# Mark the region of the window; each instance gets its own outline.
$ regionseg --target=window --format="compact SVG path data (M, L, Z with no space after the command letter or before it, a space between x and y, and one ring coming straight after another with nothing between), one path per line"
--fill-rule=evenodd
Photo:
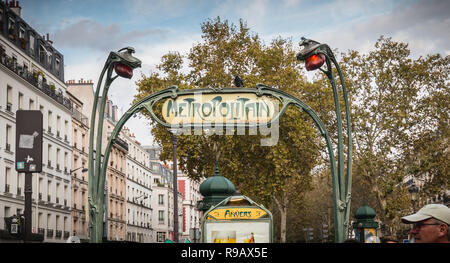
M30 99L29 102L29 110L34 110L35 104L34 105L34 100Z
M60 183L57 183L56 186L56 194L55 192L56 199L56 203L59 203L59 197L60 187Z
M57 137L60 137L61 125L61 118L58 114L57 116Z
M35 54L34 53L35 39L34 35L30 34L30 39L29 37L30 43L30 52L31 56L33 56L34 58Z
M12 112L12 87L8 86L7 87L7 105L6 110L10 112Z
M25 39L25 29L22 27L20 27L19 32L19 38Z
M158 197L158 204L163 205L164 203L164 195L163 194L159 194Z
M5 169L5 193L9 193L9 189L10 185L9 185L11 170L11 168L7 167Z
M64 185L64 205L67 206L68 192L68 186L66 185Z
M164 232L157 232L157 242L164 242L166 238L166 233Z
M38 185L39 189L38 187L39 196L39 200L42 200L42 195L43 183L43 179L41 178L39 178L39 183Z
M49 212L47 215L47 229L50 229L51 225L51 215Z
M69 172L68 167L68 154L66 151L64 154L64 170L66 173Z
M26 49L26 45L27 43L25 33L25 29L21 26L19 29L19 39L21 48L25 50Z
M66 120L65 119L64 124L65 139L66 142L68 138L69 129L68 131L68 121Z
M59 170L60 170L60 150L61 149L57 148L56 153L56 169Z
M44 45L39 45L39 62L41 62L43 64L45 61L46 52L44 47L42 46Z
M49 179L47 182L47 202L51 202L51 189L52 191L51 187L51 183L52 183Z
M23 97L24 97L22 93L20 91L18 94L18 109L21 110L23 109Z
M20 187L24 185L23 178L24 174L22 173L17 173L17 195L22 195L22 190L21 192L22 187Z
M42 216L43 216L42 212L39 212L38 215L38 228L43 228L42 223L43 225L42 220Z
M9 18L8 35L8 36L11 40L15 40L16 38L15 27L15 23L13 19L11 18Z
M12 148L11 145L12 137L11 139L12 135L12 127L10 125L6 125L6 139L5 137L6 141L5 150L11 152Z
M159 223L163 223L164 221L164 212L163 210L159 210L158 213L158 217Z
M52 57L53 59L52 54L51 52L47 52L47 56L48 60L47 59L47 64L50 69L52 68Z
M52 111L48 111L48 132L52 133L51 132L51 128L53 124L52 121L52 117L53 119L52 115Z
M51 161L52 157L51 159L52 146L50 145L48 145L48 157L47 155L48 161L48 165L50 169L51 167Z
M60 74L60 61L57 57L55 60L55 65L56 75L59 76Z

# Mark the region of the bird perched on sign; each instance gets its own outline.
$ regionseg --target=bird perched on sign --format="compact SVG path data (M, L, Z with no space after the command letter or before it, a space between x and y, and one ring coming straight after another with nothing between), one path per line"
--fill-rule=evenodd
M234 79L234 85L239 88L242 87L244 87L244 84L242 80L239 75L236 75Z

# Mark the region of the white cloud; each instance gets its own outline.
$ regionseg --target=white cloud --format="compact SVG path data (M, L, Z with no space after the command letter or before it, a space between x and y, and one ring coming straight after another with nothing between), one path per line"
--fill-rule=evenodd
M62 28L58 29L54 34L55 41L60 47L79 48L98 50L113 50L124 46L128 43L155 36L159 37L163 37L167 34L167 30L157 29L135 30L125 32L121 26L117 24L107 24L105 25L95 20L87 19L82 19L77 21L73 21L69 24L67 24Z
M450 27L450 17L447 16L450 12L450 1L430 1L420 2L405 8L398 8L388 13L378 14L350 21L342 25L331 27L313 34L310 38L329 44L333 48L337 48L341 51L346 51L352 49L362 52L366 52L372 49L377 39L382 35L388 37L392 37L394 41L399 41L408 43L414 57L432 53L450 54L450 48L448 44L450 41L450 34L446 33Z

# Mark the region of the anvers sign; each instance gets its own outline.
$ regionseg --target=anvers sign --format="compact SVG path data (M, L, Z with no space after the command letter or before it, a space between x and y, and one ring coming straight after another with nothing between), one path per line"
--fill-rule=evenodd
M267 212L259 208L251 208L247 207L245 208L223 208L215 209L208 213L207 218L207 219L224 220L238 220L253 219L257 219L262 218L267 215Z

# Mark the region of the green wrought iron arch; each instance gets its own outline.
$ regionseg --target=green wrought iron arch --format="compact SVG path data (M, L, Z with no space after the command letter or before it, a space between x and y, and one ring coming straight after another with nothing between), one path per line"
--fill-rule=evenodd
M261 84L257 84L255 88L221 88L193 89L179 90L177 86L172 86L163 90L154 93L142 99L133 105L125 112L116 125L109 139L105 152L100 175L97 192L103 191L105 185L107 165L109 158L111 148L117 137L127 120L144 109L146 109L152 118L160 124L167 128L174 128L174 126L167 123L158 118L152 109L156 103L164 99L174 99L181 95L191 95L196 93L207 94L253 93L259 96L267 95L278 99L282 104L282 108L274 119L268 124L272 124L276 121L284 114L288 107L292 105L306 112L313 120L317 128L326 141L332 178L334 206L335 240L342 240L345 231L340 227L345 219L340 215L345 208L345 204L340 200L339 185L339 180L336 169L336 161L330 137L328 132L324 124L320 119L315 111L305 103L299 99L283 91ZM259 125L245 123L247 124L233 124L236 126L241 126L250 127ZM197 123L189 126L192 127L198 127Z

